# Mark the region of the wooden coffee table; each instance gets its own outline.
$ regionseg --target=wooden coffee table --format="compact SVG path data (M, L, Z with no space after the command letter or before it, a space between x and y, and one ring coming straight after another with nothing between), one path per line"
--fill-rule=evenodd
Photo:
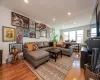
M61 55L61 59L62 57L62 50L60 50L56 48L52 48L47 50L50 54L55 60L56 63L56 60L59 54Z

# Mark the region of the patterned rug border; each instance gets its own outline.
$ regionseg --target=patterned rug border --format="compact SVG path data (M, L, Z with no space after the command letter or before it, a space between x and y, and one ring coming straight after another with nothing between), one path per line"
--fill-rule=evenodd
M33 73L37 76L39 80L46 80L43 78L44 77L40 75L32 65L25 60L24 61L25 63ZM72 67L71 65L69 69L67 73L66 71L66 73L54 67L49 64L46 63L46 65L47 65L61 72L62 73L67 75L67 74L72 68ZM73 58L73 63L75 59L76 58Z

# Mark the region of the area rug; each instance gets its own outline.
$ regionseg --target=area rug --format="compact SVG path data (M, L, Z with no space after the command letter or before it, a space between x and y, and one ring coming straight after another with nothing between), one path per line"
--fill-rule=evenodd
M35 69L27 62L26 62L29 67L31 67L31 71L32 69L34 73L35 71L36 75L38 75L39 78L40 76L39 80L41 78L43 80L64 80L68 72L72 67L72 63L73 63L75 59L72 57L63 56L62 58L60 57L59 56L56 62L54 61L56 60L51 59L47 62L40 66L36 69Z

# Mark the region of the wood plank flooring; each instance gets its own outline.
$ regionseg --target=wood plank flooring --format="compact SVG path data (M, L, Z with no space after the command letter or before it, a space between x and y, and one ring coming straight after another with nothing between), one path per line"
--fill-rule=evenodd
M6 64L1 67L0 68L0 80L38 80L38 79L33 72L30 72L32 71L28 68L24 62L25 61L22 61L18 64ZM84 77L84 70L82 69L80 69L80 60L78 59L75 61L74 62L71 70L67 73L66 78L65 80L85 80ZM78 56L79 59L79 53L74 53L77 57Z
M38 80L38 79L32 71L31 73L31 71L24 62L25 61L21 61L17 64L6 64L1 67L0 68L0 80Z
M72 68L68 73L66 76L66 79L64 80L85 80L84 74L84 70L80 68L80 53L75 53L74 51L73 55L74 53L76 57L77 55L77 60L73 62Z

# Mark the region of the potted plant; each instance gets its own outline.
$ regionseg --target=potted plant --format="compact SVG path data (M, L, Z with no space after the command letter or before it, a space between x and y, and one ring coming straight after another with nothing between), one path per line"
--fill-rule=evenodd
M52 39L53 43L53 46L56 47L58 34L57 35L54 31L53 36L53 41Z
M60 35L60 41L64 42L63 41L63 35Z

